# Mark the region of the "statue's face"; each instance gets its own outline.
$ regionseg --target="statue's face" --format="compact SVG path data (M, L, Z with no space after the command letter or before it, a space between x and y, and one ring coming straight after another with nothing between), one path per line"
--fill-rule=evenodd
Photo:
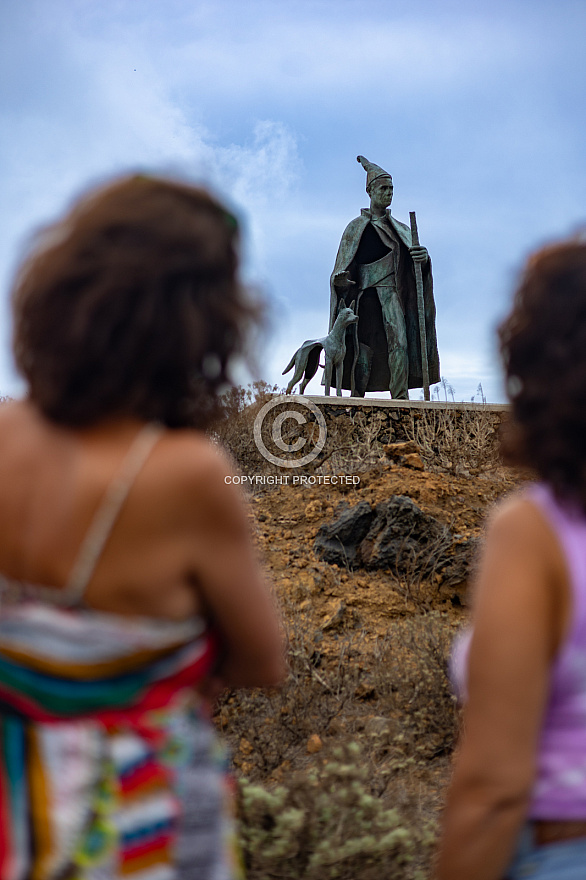
M371 184L370 191L371 205L373 208L384 209L388 208L392 202L393 192L393 185L390 178L380 178Z

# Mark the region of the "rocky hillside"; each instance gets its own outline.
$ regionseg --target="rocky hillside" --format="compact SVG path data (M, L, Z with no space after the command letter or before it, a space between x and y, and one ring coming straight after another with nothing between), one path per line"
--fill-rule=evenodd
M448 438L451 451L407 438L373 437L361 463L354 457L353 472L358 478L348 484L258 485L250 496L251 522L288 632L291 672L287 686L278 692L227 693L219 704L216 721L233 750L233 764L241 780L243 836L249 877L368 878L390 870L395 877L427 877L433 844L433 836L457 732L458 712L446 678L446 659L455 630L466 622L469 578L482 538L483 525L490 508L517 485L520 479L497 463L494 425L483 426L487 453L475 448L473 466L466 457L466 436ZM342 766L359 775L352 784L378 813L359 834L354 826L357 807L349 795L351 789L336 775ZM388 831L388 822L402 830L402 842L386 848L371 837L373 821ZM301 824L295 832L280 826L277 815L294 808ZM319 796L327 787L331 829L315 812ZM329 839L328 852L337 853L327 868L315 848L324 837ZM329 472L337 472L341 460L329 454ZM348 834L355 840L353 855L346 851ZM324 464L313 473L324 475L328 469Z

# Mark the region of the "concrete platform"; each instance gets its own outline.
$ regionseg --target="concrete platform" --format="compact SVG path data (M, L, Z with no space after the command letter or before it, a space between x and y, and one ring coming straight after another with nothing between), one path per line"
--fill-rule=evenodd
M381 409L431 409L435 410L462 411L505 412L510 408L510 404L498 404L467 402L403 400L395 400L388 398L339 397L335 395L288 395L291 397L309 401L318 406L333 406Z

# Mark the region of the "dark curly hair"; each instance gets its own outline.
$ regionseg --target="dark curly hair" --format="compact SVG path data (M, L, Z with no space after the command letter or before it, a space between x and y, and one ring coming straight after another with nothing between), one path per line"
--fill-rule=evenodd
M179 181L143 175L125 176L92 190L77 201L63 219L40 231L16 278L13 293L14 332L13 341L16 364L29 383L29 397L49 419L74 428L89 425L109 417L123 415L158 421L170 427L206 427L218 415L220 392L230 384L229 367L234 357L244 353L249 332L260 321L260 306L251 302L238 280L237 220L205 190Z
M529 258L521 278L510 314L499 327L500 344L512 408L512 418L503 439L503 451L507 461L528 467L551 486L559 499L577 504L586 512L586 243L583 237L541 249Z

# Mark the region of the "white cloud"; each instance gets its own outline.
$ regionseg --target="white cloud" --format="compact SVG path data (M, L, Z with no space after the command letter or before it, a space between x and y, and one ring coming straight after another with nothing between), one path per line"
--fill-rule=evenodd
M54 218L80 189L109 175L137 167L174 171L208 181L221 193L230 193L230 198L247 217L250 274L263 273L271 251L271 229L288 226L282 220L291 191L302 166L293 133L282 122L267 120L252 121L246 143L219 143L202 124L188 119L148 61L146 49L138 62L137 54L120 45L105 45L98 41L69 39L68 58L64 63L75 80L75 71L83 66L82 82L75 85L76 99L68 102L66 93L57 107L30 99L26 112L17 113L5 106L1 117L12 135L1 148L0 199L9 208L0 219L0 281L5 290L18 249L32 228ZM18 386L8 358L8 321L4 302L0 349L0 392L14 392ZM140 65L140 77L134 76L133 63Z
M265 362L272 382L303 338L321 336L327 329L328 281L342 229L365 203L364 178L354 159L358 152L389 168L395 176L395 212L400 220L416 207L422 238L433 254L442 372L464 397L492 370L497 375L490 334L521 256L537 241L570 231L583 216L586 188L583 162L585 127L577 108L583 105L584 57L580 43L586 14L579 4L567 3L563 17L550 2L515 3L424 0L413 9L381 0L302 0L288 5L267 0L166 1L94 0L25 0L0 10L6 50L0 60L0 123L10 135L0 148L0 280L4 280L22 234L53 215L89 180L136 166L186 171L213 184L243 211L248 237L246 275L263 281L279 307L276 336ZM0 392L7 386L6 344L0 340Z
M282 238L288 201L302 168L294 135L282 122L263 120L255 123L252 139L249 143L215 147L209 161L212 166L212 178L224 192L229 193L234 202L246 211L252 253L250 258L257 271L266 271L267 261L272 250Z
M176 86L204 86L214 95L228 87L235 100L244 100L248 96L269 98L277 93L286 103L314 93L333 95L337 103L360 91L368 104L380 89L391 95L399 82L402 95L409 97L431 90L433 94L455 87L461 88L494 73L494 46L498 45L501 72L519 66L523 57L532 47L529 29L511 32L508 22L486 16L463 15L448 22L433 16L402 19L392 15L370 16L356 9L347 16L340 7L337 15L290 15L268 14L255 17L249 6L247 12L225 16L219 4L215 19L208 19L205 30L187 27L164 52L156 52L156 63Z

